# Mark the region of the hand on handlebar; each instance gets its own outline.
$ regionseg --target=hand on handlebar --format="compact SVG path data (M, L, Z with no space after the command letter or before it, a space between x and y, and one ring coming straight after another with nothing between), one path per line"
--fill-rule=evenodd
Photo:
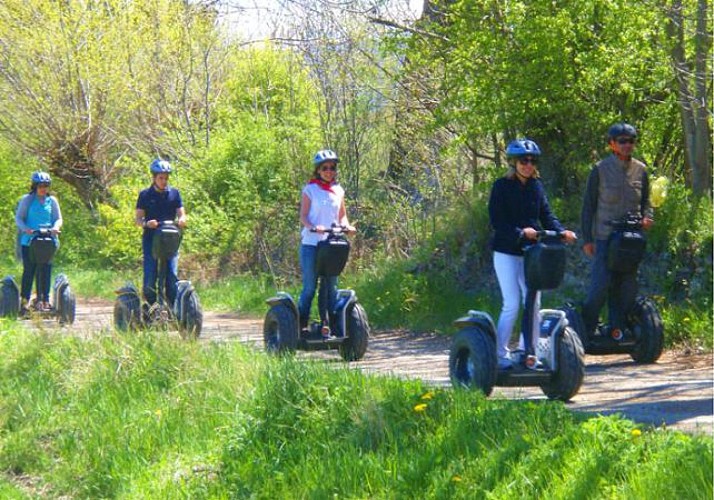
M522 230L522 232L524 237L529 240L537 240L538 236L538 231L535 229L531 227L527 227Z
M159 221L158 221L155 219L150 219L152 220L145 221L145 227L151 229L156 229L159 225Z
M567 244L568 243L572 243L576 241L577 239L577 235L573 231L567 230L563 230L565 231L561 232L561 236Z
M644 230L648 230L653 226L654 222L655 221L651 218L647 217L643 217L642 222L641 220L642 227Z

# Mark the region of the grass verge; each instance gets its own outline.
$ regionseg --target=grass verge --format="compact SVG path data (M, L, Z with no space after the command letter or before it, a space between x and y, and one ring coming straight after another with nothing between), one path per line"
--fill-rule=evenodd
M338 363L267 357L237 344L189 343L158 333L94 338L86 341L26 330L6 322L0 323L0 468L5 474L0 489L16 495L86 498L510 498L515 494L527 498L712 498L712 439L667 431L650 431L618 417L585 418L573 414L561 403L486 399L473 392L431 389L420 382L367 376Z

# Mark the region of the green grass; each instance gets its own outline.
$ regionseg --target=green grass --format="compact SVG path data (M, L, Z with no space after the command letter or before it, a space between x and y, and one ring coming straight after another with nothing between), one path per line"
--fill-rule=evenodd
M561 403L486 399L473 392L430 389L421 382L367 376L340 363L268 357L238 344L186 343L166 334L112 335L86 340L26 330L14 323L0 322L0 496L14 498L34 497L39 490L48 497L97 498L508 498L712 498L712 439L667 431L650 431L618 417L587 418L573 414Z

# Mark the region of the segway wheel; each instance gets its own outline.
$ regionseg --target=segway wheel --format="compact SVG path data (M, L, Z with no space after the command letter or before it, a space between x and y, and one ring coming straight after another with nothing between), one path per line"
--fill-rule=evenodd
M13 278L8 276L3 279L0 285L0 317L16 319L19 313L19 305L20 301L19 296L19 290Z
M339 347L339 352L344 361L357 361L362 359L367 349L370 329L366 313L363 307L359 304L356 304L347 311L347 338Z
M585 375L584 350L580 339L573 328L567 325L559 338L557 348L558 363L556 372L549 383L541 385L542 390L547 397L552 400L568 401L578 393L583 381Z
M58 313L58 320L61 325L73 324L75 320L76 310L76 297L71 291L70 287L66 286L62 291L58 302L60 306Z
M463 387L481 390L486 396L490 396L497 377L497 357L495 340L493 336L479 327L469 327L461 330L453 337L449 358L449 371L452 384L456 388Z
M270 353L291 353L296 350L298 342L298 332L297 319L295 313L286 304L280 303L271 307L266 314L263 327L263 332L265 349Z
M122 293L116 298L114 309L114 325L116 330L124 332L138 330L141 324L141 304L138 296L131 293Z
M203 316L202 308L198 296L195 291L191 291L185 299L185 305L182 313L183 317L179 319L179 334L184 339L197 339L200 335L202 330Z
M660 357L662 353L664 342L664 329L662 320L659 312L655 304L651 299L643 297L638 297L633 311L630 318L631 329L633 330L638 340L633 350L630 354L634 361L641 364L648 364L656 362Z

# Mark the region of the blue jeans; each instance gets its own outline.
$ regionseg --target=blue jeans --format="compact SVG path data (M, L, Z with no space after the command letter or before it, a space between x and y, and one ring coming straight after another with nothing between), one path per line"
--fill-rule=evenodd
M23 269L21 285L21 297L29 302L32 291L33 279L36 278L37 300L41 302L49 302L50 284L52 265L51 263L43 264L38 264L32 261L30 253L30 246L21 246L22 255Z
M146 301L150 304L156 303L157 298L157 292L156 283L159 277L158 261L152 255L152 240L142 242L143 254L143 294ZM173 306L176 296L177 290L178 254L166 262L166 273L165 282L159 286L165 286L165 296L167 300L167 305Z
M301 245L299 252L299 256L302 273L302 280L303 288L298 301L298 309L300 317L300 328L306 328L309 320L311 305L317 289L317 281L318 277L316 271L317 251L317 247L312 245ZM318 309L321 321L325 323L329 321L329 312L333 311L337 297L337 276L322 276L320 279L320 287L318 297Z
M583 305L582 314L585 330L588 335L592 335L598 323L600 311L607 300L610 327L624 329L627 316L635 304L638 288L636 271L631 273L613 273L607 269L607 258L608 240L595 240L595 254L592 266L590 286L587 297Z

